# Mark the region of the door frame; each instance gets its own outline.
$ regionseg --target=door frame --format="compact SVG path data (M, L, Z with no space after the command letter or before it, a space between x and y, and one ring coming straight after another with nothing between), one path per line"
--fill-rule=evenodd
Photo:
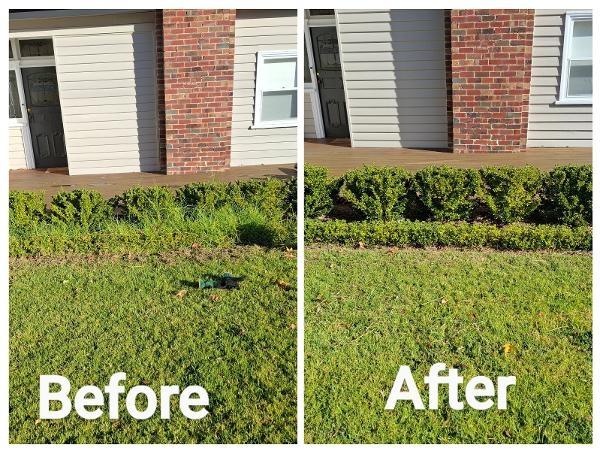
M310 28L309 19L305 19L304 34L305 39L304 44L306 47L307 61L311 78L311 83L304 83L304 92L309 94L310 98L313 117L315 124L315 133L318 139L325 138L325 132L321 106L316 75L315 66L312 43L310 32Z
M36 169L31 133L28 116L21 69L23 68L46 67L56 67L55 56L41 57L28 57L24 59L20 57L18 41L30 39L51 39L54 47L54 40L52 34L29 36L22 36L20 32L18 39L9 33L9 40L14 58L9 59L9 70L14 70L16 78L21 105L22 117L18 118L9 119L9 127L21 127L24 147L26 166L27 169ZM61 121L64 127L63 115L61 107ZM68 164L68 153L67 155L67 166ZM59 92L60 98L60 90L58 86Z
M311 75L312 85L310 89L312 108L315 121L315 125L316 133L318 138L326 138L321 105L318 89L313 51L310 29L320 27L335 27L337 36L341 63L341 74L345 100L346 102L346 112L351 145L353 147L352 136L352 131L349 112L349 107L346 88L346 84L344 78L344 67L342 55L342 49L339 35L338 16L337 10L334 10L334 15L328 16L316 16L312 17L305 15L305 25L304 29L305 39L309 61L309 68ZM305 83L305 91L309 90Z

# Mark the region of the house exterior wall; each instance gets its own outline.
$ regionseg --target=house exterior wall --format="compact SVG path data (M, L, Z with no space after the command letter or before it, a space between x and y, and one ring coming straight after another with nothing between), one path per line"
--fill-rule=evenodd
M23 127L9 127L9 169L24 169L28 166L26 164L25 153L25 148L23 138Z
M297 25L296 10L238 10L235 25L235 45L231 149L231 166L292 163L296 162L297 148L297 127L252 129L254 117L256 60L258 51L273 50L297 50Z
M70 175L133 172L159 169L155 85L155 71L154 12L130 12L119 14L112 13L100 14L91 15L15 20L9 22L11 37L21 38L42 37L53 37L55 61ZM16 144L11 143L11 169L26 157L17 158L14 153ZM11 135L18 132L11 130Z
M336 17L344 83L346 92L352 145L359 147L414 147L447 148L447 135L446 86L444 54L444 16L442 10L336 10Z
M529 126L527 140L527 147L592 147L592 105L556 105L559 95L560 77L562 54L564 23L566 10L536 10L534 22L531 86L529 109Z
M100 27L96 31L81 35L75 34L61 35L59 31L54 38L55 59L70 174L118 173L160 170L158 146L154 23L132 25L131 30L109 27Z
M220 170L229 167L231 148L231 128L233 89L233 71L235 10L199 10L163 10L162 21L164 79L158 83L164 83L166 160L166 174L181 174Z

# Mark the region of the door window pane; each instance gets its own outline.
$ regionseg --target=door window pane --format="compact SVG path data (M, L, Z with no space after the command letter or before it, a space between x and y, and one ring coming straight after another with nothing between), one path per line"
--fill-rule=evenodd
M13 59L13 54L11 42L9 40L8 46L9 44L9 59Z
M19 40L19 46L21 58L22 57L53 56L53 50L52 39L28 39L26 40Z
M279 92L268 92L263 94L262 114L261 121L268 121L291 120L297 117L297 91L281 91Z
M9 118L22 118L20 101L17 83L16 78L15 71L9 71Z
M571 61L568 86L568 96L591 96L592 92L592 63L589 59L588 61Z

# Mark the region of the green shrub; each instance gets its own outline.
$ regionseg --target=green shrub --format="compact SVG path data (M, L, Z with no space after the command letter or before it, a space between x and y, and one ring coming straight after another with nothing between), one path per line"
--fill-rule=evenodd
M362 221L348 222L339 220L325 221L310 219L305 222L305 243L323 243L347 245L412 246L422 247L443 246L507 249L514 250L592 250L592 229L586 226L573 228L559 225L538 225L518 223L505 226L499 226L492 224L457 222L387 221Z
M330 212L333 207L332 189L332 185L327 173L327 169L315 166L305 165L304 172L304 215L308 218L314 218L326 215Z
M176 190L176 201L187 210L191 212L197 209L207 209L212 210L220 208L228 202L228 184L216 182L199 182L182 186Z
M290 177L285 180L284 191L284 211L287 217L295 217L297 214L297 197L298 193L297 188L297 177Z
M445 166L430 166L417 172L414 179L413 188L419 205L425 208L429 217L437 221L458 220L467 220L471 219L481 187L481 179L478 172L472 169L462 169Z
M547 173L544 179L542 193L542 213L547 222L565 224L573 226L588 224L592 224L592 165L582 166L560 166Z
M60 192L53 197L50 206L50 218L52 222L66 224L77 224L88 229L97 229L108 220L112 218L112 209L109 204L100 193L91 190L80 189L69 192Z
M285 182L279 179L273 178L267 178L265 179L258 179L240 180L231 185L232 199L235 205L243 206L244 205L251 205L268 214L280 215L286 207L285 202L287 195Z
M44 196L44 192L9 191L9 223L11 227L26 227L40 222L44 220L46 216L46 212Z
M349 202L354 209L363 217L367 219L378 219L385 220L403 218L408 201L408 191L412 176L404 169L391 167L366 167L347 172L343 177L343 184L339 195Z
M492 167L482 168L480 172L484 188L482 196L482 202L492 219L500 223L506 224L519 221L529 217L540 204L540 198L539 194L542 181L542 175L539 169L531 166L524 167Z
M151 187L135 187L130 189L121 195L114 198L110 201L117 213L118 217L122 218L129 222L138 223L171 222L178 222L182 220L183 216L183 210L176 201L174 193L167 187L157 186Z
M279 215L285 210L291 210L292 206L288 204L289 192L289 183L275 178L267 178L265 179L256 179L242 180L232 183L199 182L183 186L176 191L177 202L185 208L188 213L195 213L206 210L215 210L228 205L238 208L243 208L249 205L254 206L268 213Z

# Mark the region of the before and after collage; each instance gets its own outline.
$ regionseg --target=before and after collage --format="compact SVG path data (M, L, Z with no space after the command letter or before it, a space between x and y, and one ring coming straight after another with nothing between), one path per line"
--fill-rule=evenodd
M37 9L8 9L8 69L7 244L4 442L21 444L593 444L592 276L593 6L565 9L523 1L520 9L469 9L450 2L410 10L390 1L370 4L330 1L347 9L303 9L301 2L280 2L283 9L174 9Z

